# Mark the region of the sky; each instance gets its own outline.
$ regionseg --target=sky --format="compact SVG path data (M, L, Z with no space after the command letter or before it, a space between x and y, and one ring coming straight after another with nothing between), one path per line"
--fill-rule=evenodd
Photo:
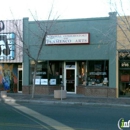
M112 11L115 11L115 8L119 10L121 13L121 4L120 2L121 0L2 0L0 4L0 20L22 19L25 17L29 17L29 20L34 20L34 18L39 20L56 19L64 19L83 18L99 17L103 17L108 16L108 13ZM128 14L129 16L130 0L126 0L122 0L123 1L123 9L125 6L125 11L127 12L127 16ZM52 8L52 13L50 13L51 11ZM129 1L129 5L128 2L128 1Z

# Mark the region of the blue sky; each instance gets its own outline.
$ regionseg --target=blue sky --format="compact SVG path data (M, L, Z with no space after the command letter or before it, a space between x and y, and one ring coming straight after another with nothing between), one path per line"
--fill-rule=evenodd
M108 12L115 10L112 8L115 8L119 10L121 12L120 0L18 0L3 0L5 1L1 1L0 12L0 19L4 20L13 19L21 19L24 17L29 17L30 20L33 20L31 13L32 13L35 18L44 20L48 18L51 8L53 9L51 14L51 19L55 19L58 17L60 18L58 19L63 19L80 18L97 17L101 17L108 16ZM129 8L130 0L126 0L122 0L123 2L123 9L125 6L125 11L127 11L128 16L129 14ZM111 6L110 7L110 3L117 3L115 4L111 4ZM128 1L129 1L129 5L128 2ZM52 7L53 4L53 8Z

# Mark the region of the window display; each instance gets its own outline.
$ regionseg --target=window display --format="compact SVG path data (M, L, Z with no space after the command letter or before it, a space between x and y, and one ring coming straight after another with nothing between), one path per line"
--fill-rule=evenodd
M128 50L120 50L119 53L119 94L120 96L124 96L129 97L130 95L130 51Z
M36 75L35 85L41 85L41 80L43 79L47 79L47 61L38 61L37 69L36 72L37 70ZM32 61L30 63L30 84L34 83L33 82L33 77L34 71L35 63L36 62Z
M87 86L108 86L108 82L109 84L108 79L108 61L88 61L88 67L87 82Z
M36 76L36 85L54 85L61 84L62 82L62 62L60 61L38 61ZM33 82L33 80L34 68L35 64L32 60L30 63L30 84L34 83ZM53 83L51 82L54 81Z
M78 66L77 69L77 81L78 85L91 86L107 86L109 85L109 81L108 76L109 78L108 69L108 61L104 60L100 61L98 60L94 60L96 61L77 61ZM63 61L39 61L37 66L36 79L36 85L61 85L64 81L63 82L64 76L64 74L63 73L65 68L63 68ZM34 67L35 65L33 61L31 61L30 64L30 84L32 84L34 71ZM75 66L72 64L76 62L65 62L67 63L65 67L68 67L73 69Z
M78 78L79 84L87 86L86 85L86 61L80 61L78 62L79 66L78 69L79 67L78 72Z
M130 70L129 65L130 61L120 61L119 68L120 66L119 77L119 87L120 85L119 90L119 94L123 96L130 96Z

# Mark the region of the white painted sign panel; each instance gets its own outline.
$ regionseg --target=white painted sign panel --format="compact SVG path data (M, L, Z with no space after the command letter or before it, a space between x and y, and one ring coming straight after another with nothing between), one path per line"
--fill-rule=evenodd
M68 34L54 35L47 35L46 38L46 44L49 45L54 44L52 45L59 44L89 44L90 42L90 34L88 33L85 33L81 34Z

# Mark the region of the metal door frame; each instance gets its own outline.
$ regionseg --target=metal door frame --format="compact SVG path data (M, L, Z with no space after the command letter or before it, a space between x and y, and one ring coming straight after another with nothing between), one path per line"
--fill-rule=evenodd
M66 85L66 70L75 70L75 81L74 85L75 83L74 88L75 91L73 92L68 92L66 93L71 93L76 94L76 92L77 80L76 81L77 77L76 74L77 76L77 68L76 70L77 66L77 62L75 62L75 68L67 68L66 66L66 62L64 62L64 90L66 90L67 92Z
M18 74L17 87L18 93L22 93L22 91L19 91L19 71L22 71L22 74L23 72L23 68L18 68ZM22 75L22 84L23 82L23 74Z

